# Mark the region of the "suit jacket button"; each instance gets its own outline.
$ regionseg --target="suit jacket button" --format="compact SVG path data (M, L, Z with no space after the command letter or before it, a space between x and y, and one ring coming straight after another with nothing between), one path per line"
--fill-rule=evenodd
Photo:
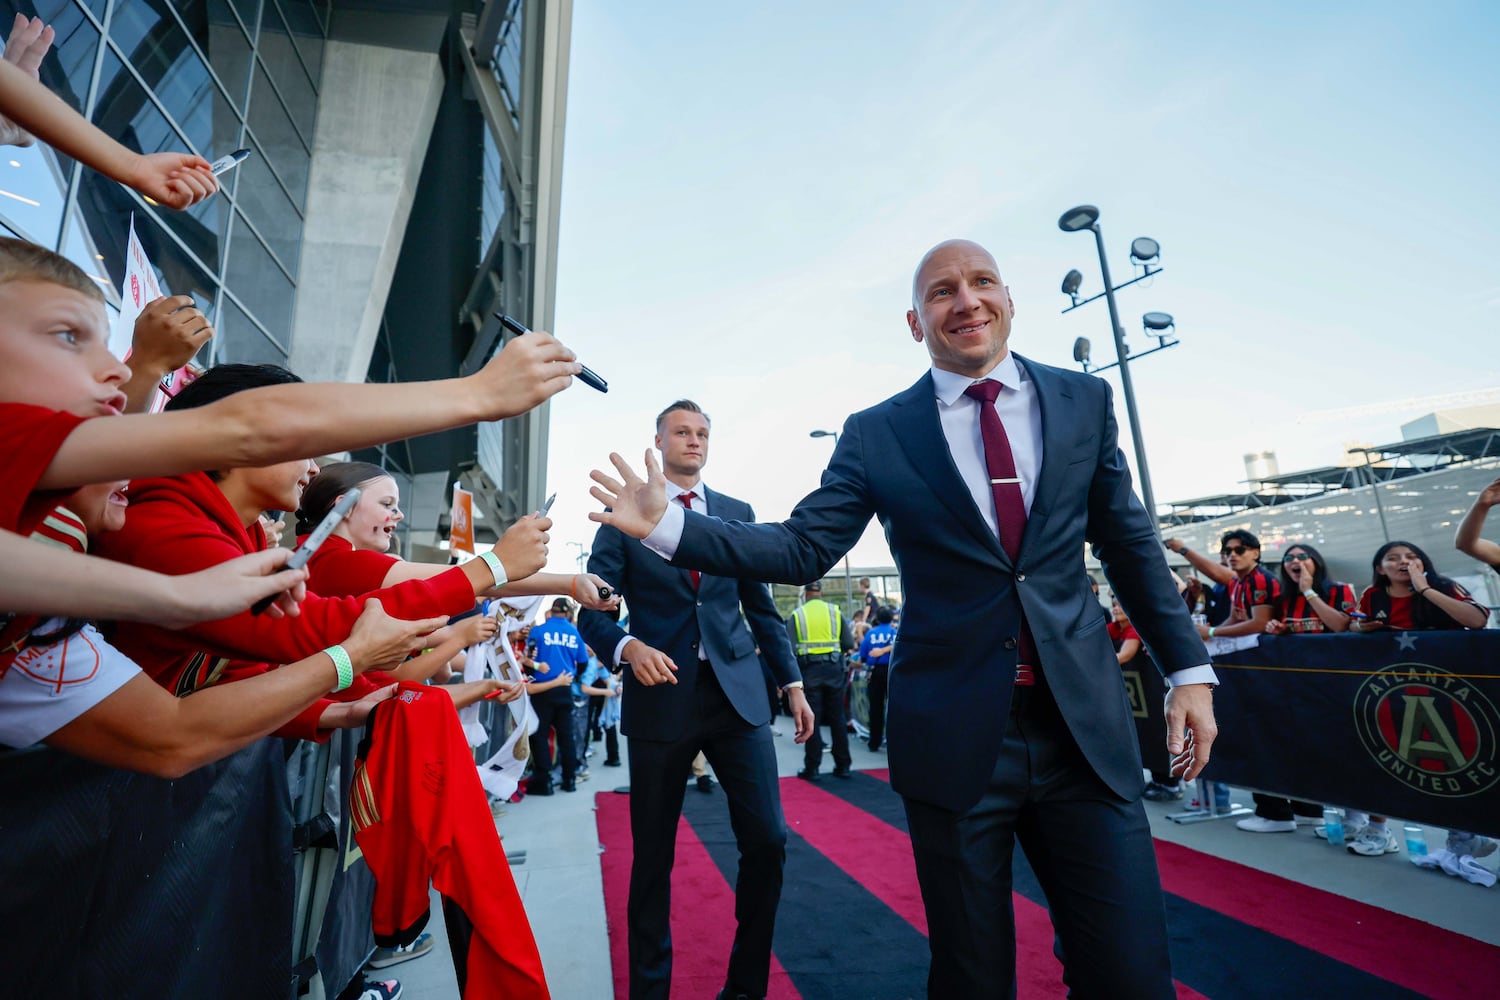
M1013 650L1017 648L1017 641L1013 636L1005 640L1002 647L1007 650Z
M1019 582L1024 582L1026 579L1026 575L1023 573L1017 574L1016 579Z
M692 649L696 650L699 645L698 641L694 640L690 645Z

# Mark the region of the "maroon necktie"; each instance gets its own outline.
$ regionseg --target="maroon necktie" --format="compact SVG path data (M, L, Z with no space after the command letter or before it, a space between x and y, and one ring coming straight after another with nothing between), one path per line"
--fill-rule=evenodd
M679 500L685 509L692 510L691 502L696 496L696 492L690 491L677 496ZM695 570L689 570L690 578L694 589L697 590L699 587L701 575L699 571Z
M994 404L1002 388L1001 382L988 379L970 385L965 391L965 395L979 402L981 435L1001 546L1014 562L1018 559L1027 516L1021 486L1009 440ZM1018 643L1018 662L1022 668L1035 666L1038 662L1033 636L1023 617ZM1018 669L1017 685L1029 685L1035 683L1029 669Z

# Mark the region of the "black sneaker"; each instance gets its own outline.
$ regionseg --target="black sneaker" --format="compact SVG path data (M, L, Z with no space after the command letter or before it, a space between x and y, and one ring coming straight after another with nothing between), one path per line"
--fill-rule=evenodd
M398 1000L402 995L402 987L399 981L394 980L379 981L365 980L363 991L358 995L358 1000Z
M1142 793L1146 800L1159 802L1181 800L1185 794L1183 785L1180 781L1171 786L1152 780Z
M796 773L798 777L808 781L816 783L820 780L818 771L805 768Z

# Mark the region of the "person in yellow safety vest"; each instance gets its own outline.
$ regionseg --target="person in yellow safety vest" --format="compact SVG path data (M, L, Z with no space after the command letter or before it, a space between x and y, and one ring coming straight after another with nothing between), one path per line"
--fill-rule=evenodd
M849 778L852 764L844 715L845 653L856 647L849 624L839 607L823 600L821 582L815 581L804 586L804 603L787 619L787 629L804 680L805 692L815 718L812 736L805 745L804 769L797 776L816 782L824 749L819 727L829 726L835 777Z

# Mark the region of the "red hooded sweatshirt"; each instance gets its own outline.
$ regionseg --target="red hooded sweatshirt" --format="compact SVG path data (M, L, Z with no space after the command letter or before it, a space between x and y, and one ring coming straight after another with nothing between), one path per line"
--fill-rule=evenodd
M406 619L459 614L472 609L476 601L472 585L460 566L429 580L411 581L358 597L324 598L309 592L298 616L276 619L243 612L219 621L199 623L178 631L136 622L118 622L112 642L166 689L181 697L207 685L249 676L310 656L347 638L368 597L379 598L389 616ZM176 477L139 480L130 485L130 510L124 529L95 539L97 554L148 569L175 575L199 571L265 547L265 536L258 521L246 529L226 496L205 472ZM308 739L326 738L316 722L332 701L323 699L295 718L278 735ZM354 685L337 696L336 701L357 700L391 680L385 675L373 672L356 677Z

